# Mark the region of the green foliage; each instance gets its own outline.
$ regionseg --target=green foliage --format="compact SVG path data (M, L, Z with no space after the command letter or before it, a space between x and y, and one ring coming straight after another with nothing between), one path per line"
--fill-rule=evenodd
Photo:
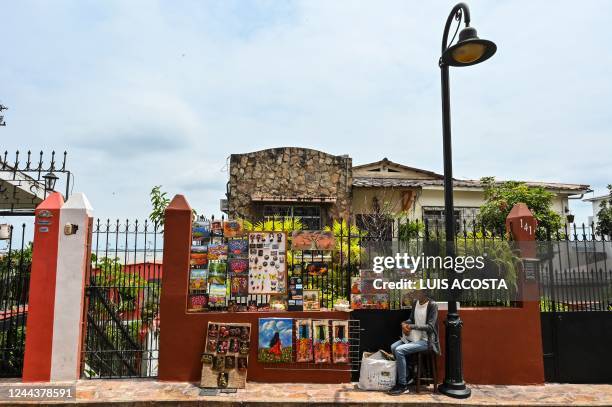
M302 230L302 223L300 217L288 218L277 215L268 218L264 221L260 221L253 224L247 221L243 221L243 228L247 231L276 232L285 232L289 233L298 230Z
M540 300L540 311L543 312L553 312L551 311L562 312L569 311L569 309L568 305L561 303L552 301L549 297L541 297Z
M335 239L335 249L332 255L336 256L335 263L341 265L345 265L349 264L358 265L360 262L363 250L360 245L360 234L362 237L366 234L362 234L358 227L354 225L349 226L345 220L340 221L334 220L332 226L328 226L324 227L324 230L333 232Z
M161 185L157 185L152 188L150 195L152 210L149 215L149 219L156 225L160 225L160 226L164 224L165 212L166 207L170 204L170 200L167 196L167 193L161 191Z
M503 230L505 225L505 221L513 206L518 203L525 203L533 213L538 223L538 227L536 233L537 239L545 239L547 229L552 233L557 232L562 226L561 216L551 209L553 199L555 195L540 187L531 187L522 182L511 181L500 183L496 183L494 177L485 177L480 180L485 187L485 202L480 208L478 219L487 230Z
M600 208L597 214L597 219L596 232L601 235L606 236L612 237L612 184L609 184L607 187L609 191L609 195L607 199L603 200L600 204Z
M422 237L425 230L425 226L423 222L416 221L410 220L406 220L404 223L400 221L399 228L399 241L407 241L418 238Z
M5 328L0 331L0 349L2 349L3 357L0 361L0 371L20 373L23 362L25 347L25 326L17 326L13 319L5 320ZM9 323L14 325L9 327Z

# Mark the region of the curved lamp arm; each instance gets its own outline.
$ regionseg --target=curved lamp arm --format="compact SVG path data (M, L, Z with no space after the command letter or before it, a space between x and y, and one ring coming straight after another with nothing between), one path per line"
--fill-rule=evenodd
M459 21L460 26L462 18L467 28L470 24L470 14L469 7L464 3L462 2L455 5L451 11L447 19L443 34L441 52L444 53L449 46L448 41L448 37L450 29L453 19Z

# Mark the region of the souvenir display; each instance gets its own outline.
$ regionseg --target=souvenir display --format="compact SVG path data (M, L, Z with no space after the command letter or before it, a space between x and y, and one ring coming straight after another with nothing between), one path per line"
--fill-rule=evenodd
M316 363L330 363L331 354L329 332L329 320L314 320L313 323L313 339L314 361Z
M403 309L410 309L412 306L413 299L415 294L415 290L403 289L400 292L400 308Z
M351 309L389 309L389 294L377 294L373 295L359 294L351 295Z
M333 250L335 247L335 240L333 232L329 231L294 231L292 234L292 250Z
M232 276L230 280L231 284L230 292L232 296L244 296L248 295L248 278L245 276Z
M320 294L319 290L305 289L303 291L303 311L316 311L320 310Z
M228 247L229 255L235 258L246 258L248 255L248 239L233 239L228 241Z
M282 232L257 232L249 234L249 294L285 294L287 289L286 254L286 234Z
M347 363L349 359L349 343L348 339L349 325L349 321L339 320L332 320L332 359L333 363Z
M208 322L205 351L201 357L202 365L201 387L210 388L245 388L247 374L251 324L245 323L234 323Z
M208 256L207 252L199 252L192 250L197 246L193 246L190 255L190 264L192 268L206 268L208 261Z
M308 263L306 267L307 274L310 276L319 276L327 273L328 271L328 267L327 263L323 262L311 262L313 263Z
M210 243L208 246L208 260L226 260L227 258L228 248L227 244L221 243Z
M223 223L223 234L226 238L242 236L244 232L243 231L243 226L241 221L233 220L228 220Z
M313 359L313 350L312 327L312 321L309 319L295 319L296 335L296 362L311 362Z
M258 348L258 361L264 363L275 363L292 362L292 357L293 342L292 325L293 320L290 318L259 318L259 325Z
M303 311L303 281L301 277L289 277L288 302L288 311Z
M209 308L218 308L226 306L226 284L211 284L209 287Z
M210 228L210 222L206 221L194 221L192 227L192 241L201 241L210 238L211 233Z
M208 305L208 295L206 294L198 294L196 295L191 295L189 296L189 300L188 309L192 311L197 311L206 309Z

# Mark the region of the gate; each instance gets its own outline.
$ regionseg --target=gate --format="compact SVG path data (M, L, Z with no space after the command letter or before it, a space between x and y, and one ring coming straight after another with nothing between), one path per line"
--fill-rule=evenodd
M26 244L26 223L16 228L8 224L0 225L0 378L13 377L21 377L22 371L25 346L25 336L31 263L32 247L30 243Z
M103 222L98 219L95 223L92 238L91 265L87 275L85 306L86 330L83 347L82 376L86 378L156 377L157 371L159 324L159 304L162 270L163 231L158 227L149 223L110 221Z
M540 243L545 259L540 269L540 294L542 334L546 381L568 383L612 383L612 352L610 348L612 341L612 243L604 238L584 233L578 234L574 228L574 234L566 234L567 237Z

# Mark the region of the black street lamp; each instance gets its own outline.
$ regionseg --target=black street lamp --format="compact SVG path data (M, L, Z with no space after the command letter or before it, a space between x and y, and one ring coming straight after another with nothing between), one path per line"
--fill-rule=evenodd
M441 70L443 138L444 180L445 214L446 255L455 257L455 228L453 194L452 155L449 84L449 66L468 66L482 62L491 57L496 51L496 46L493 42L477 38L477 31L470 25L470 14L468 6L464 3L459 3L453 7L447 19L442 40L442 52L439 62L439 66ZM471 394L471 390L466 386L463 377L461 342L461 334L462 322L457 311L456 292L451 289L451 297L448 303L448 311L445 323L446 327L445 344L445 377L444 382L439 388L441 393L454 398L468 398ZM453 20L458 21L457 32L463 19L465 26L460 32L457 43L452 45L456 32L450 42L448 41L449 31ZM456 278L455 272L452 280Z
M43 176L43 177L45 184L45 190L48 191L52 191L55 189L55 185L59 177L58 177L52 172L48 172L48 173Z

